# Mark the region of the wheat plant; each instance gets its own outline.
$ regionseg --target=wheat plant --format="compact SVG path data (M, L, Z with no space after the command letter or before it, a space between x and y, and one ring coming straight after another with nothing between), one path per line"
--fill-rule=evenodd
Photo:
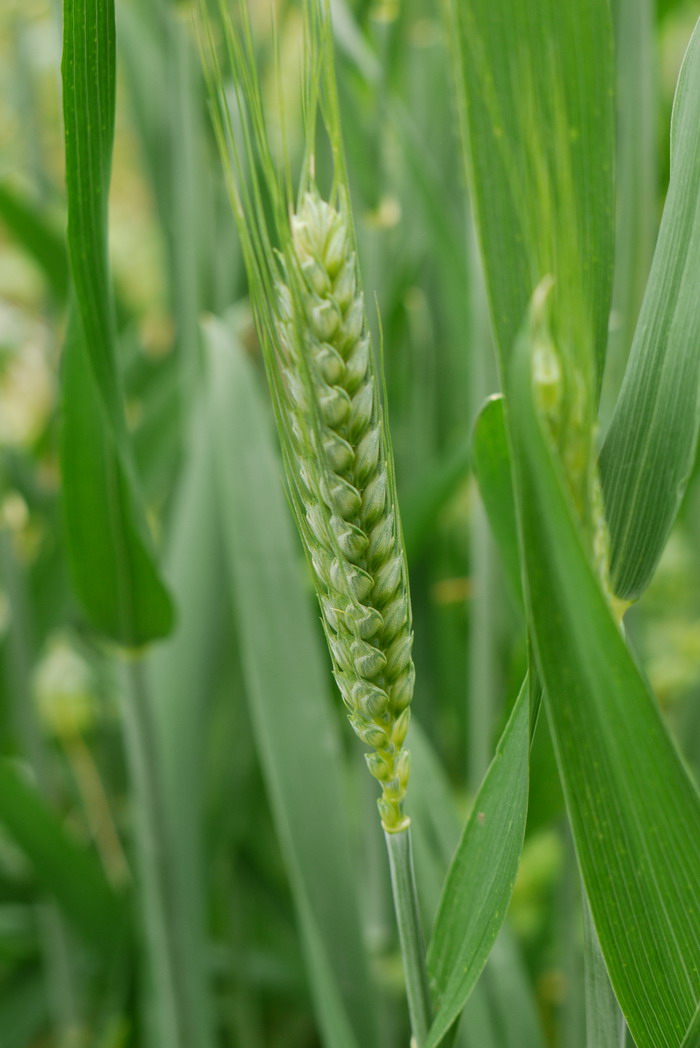
M430 1004L410 841L410 819L403 807L410 773L410 752L405 748L415 676L411 654L413 639L408 575L389 434L361 286L339 117L329 9L306 4L304 24L308 68L304 98L305 157L295 201L290 197L291 173L275 161L267 133L247 7L240 6L238 31L224 14L224 25L240 118L250 131L235 133L211 34L207 51L218 141L230 174L228 182L246 260L250 285L273 400L292 506L311 566L336 683L354 731L371 750L366 755L367 768L382 788L378 806L388 846L413 1032L419 1044L425 1039L430 1019ZM322 113L332 158L330 200L323 200L315 181L317 113ZM272 226L259 203L266 193L272 201ZM266 173L262 185L256 183L259 168Z
M0 1006L1 1048L663 1048L700 1048L700 804L697 792L700 589L698 436L700 392L700 35L697 0L180 0L65 0L59 5L6 0L0 25Z

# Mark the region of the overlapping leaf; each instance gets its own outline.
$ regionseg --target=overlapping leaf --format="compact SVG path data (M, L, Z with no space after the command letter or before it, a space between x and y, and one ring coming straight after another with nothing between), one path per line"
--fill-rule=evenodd
M281 466L274 450L269 417L233 325L211 320L205 332L210 369L210 397L215 456L227 558L231 578L252 722L298 911L317 1014L328 1048L355 1048L375 1044L374 1015L364 951L359 932L357 900L343 782L343 762L336 723L341 709L333 712L327 703L328 679L301 562L281 484Z
M532 391L529 334L527 330L515 353L509 375L508 391L529 615L564 790L587 894L610 978L638 1048L680 1048L700 996L700 800L662 720L655 701L628 650L602 592L562 486L559 471L537 417Z
M514 884L523 843L527 806L529 754L529 691L524 684L489 769L479 791L447 876L428 954L429 970L436 997L436 1016L426 1042L426 1048L436 1048L459 1016L481 972L505 917Z
M697 290L700 285L700 24L695 30L680 75L673 112L671 143L671 179L652 267L621 393L601 454L601 471L612 546L611 574L617 596L630 600L638 597L650 581L675 518L694 461L700 415L698 405L700 393L700 315Z
M171 602L156 569L143 507L140 502L126 426L117 357L113 298L110 281L107 242L107 210L115 111L115 48L113 0L65 0L64 15L63 75L69 256L75 299L63 370L63 429L62 448L63 496L67 544L75 587L85 610L95 626L120 643L134 648L169 632L172 621Z
M598 382L602 375L612 282L614 134L612 32L608 0L541 0L536 4L497 0L449 0L450 30L472 196L495 332L502 358L509 356L529 299L539 280L556 268L560 286L581 284L586 314L594 318Z
M586 1048L619 1048L624 1041L625 1024L610 982L587 901L584 898L584 964L586 1031Z

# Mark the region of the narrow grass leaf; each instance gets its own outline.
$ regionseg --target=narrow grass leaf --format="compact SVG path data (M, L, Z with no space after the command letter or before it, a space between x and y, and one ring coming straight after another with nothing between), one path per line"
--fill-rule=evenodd
M447 0L450 36L469 179L496 338L503 359L508 359L533 289L548 272L557 271L563 284L582 282L585 312L594 319L597 369L600 382L605 352L613 269L614 72L611 19L607 0L541 0L536 4L497 0Z
M68 242L72 277L91 367L109 423L119 436L125 429L115 347L115 321L109 269L107 237L107 214L114 131L116 42L113 0L65 0L63 15L63 46L62 71L66 161L66 184L68 211Z
M523 603L518 535L511 460L505 416L504 398L500 395L489 398L482 409L475 424L472 440L472 464L486 512L503 564L511 591L519 605Z
M65 0L62 72L65 131L69 258L75 295L74 315L70 326L63 372L64 431L62 445L63 494L70 564L78 596L93 624L117 642L134 648L167 633L172 625L171 601L158 575L152 555L150 537L138 490L126 426L120 377L117 362L114 306L108 262L107 215L115 109L115 37L113 0Z
M700 997L700 803L696 791L661 718L659 709L625 644L593 570L548 443L540 426L533 399L529 338L527 333L518 343L509 375L508 397L530 623L571 824L591 910L611 981L638 1048L679 1048Z
M188 1025L187 1048L209 1048L214 1042L213 1006L207 961L204 828L205 748L222 642L224 610L221 605L221 545L217 517L215 478L211 466L211 444L203 395L191 411L187 459L173 506L171 527L164 563L165 575L181 611L173 633L150 653L145 668L161 758L163 816L167 819L171 894L170 921L176 925L181 954L186 957L187 978L180 981L181 1009Z
M32 259L43 273L56 301L63 302L67 294L69 282L69 273L65 239L37 203L16 191L8 183L0 183L0 218L14 239Z
M97 859L91 851L77 842L67 833L36 791L12 762L3 759L0 763L0 823L28 859L39 882L54 898L67 918L87 942L100 949L112 949L120 939L124 914L119 899L109 884Z
M650 581L674 521L694 462L699 420L700 375L698 289L700 285L700 22L692 37L679 78L672 119L670 183L653 262L622 388L601 454L601 472L612 545L611 572L615 594L628 601L639 597Z
M436 1015L424 1048L436 1048L459 1016L484 965L505 917L513 888L523 843L527 808L529 745L529 688L523 686L489 769L479 791L447 876L428 952L428 965L436 999Z
M62 410L61 451L63 516L73 584L91 623L108 637L129 648L135 648L167 633L173 620L170 599L157 573L128 478L112 430L106 425L89 366L82 336L75 317L64 347L61 390Z
M252 723L299 916L316 1011L328 1048L354 1048L375 1045L374 1015L365 955L360 935L357 892L343 781L343 761L337 727L342 703L334 713L328 705L328 679L318 632L312 617L311 592L304 579L300 555L281 484L281 465L275 452L266 404L237 338L234 325L211 320L205 330L210 376L211 410L225 546L232 583Z
M456 1044L473 1048L543 1048L543 1036L539 1026L535 1001L513 936L505 925L495 942L486 966L470 994L462 1018ZM431 918L437 912L444 878L460 837L460 820L449 781L436 753L417 721L413 718L408 738L412 756L412 789L409 796L418 880L424 912Z

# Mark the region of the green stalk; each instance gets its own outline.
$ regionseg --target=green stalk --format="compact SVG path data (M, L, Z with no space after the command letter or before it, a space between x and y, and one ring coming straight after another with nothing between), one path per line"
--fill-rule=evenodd
M199 1042L190 1020L187 965L179 944L177 919L173 912L173 886L169 864L170 856L166 805L162 794L162 774L152 710L141 659L134 658L125 662L124 687L120 690L125 744L133 792L135 813L135 837L140 877L140 892L146 931L145 944L153 985L146 998L154 1003L150 1016L158 1048L196 1048Z
M413 861L410 828L395 833L385 833L389 859L394 903L402 955L410 1020L415 1048L421 1048L426 1039L431 1019L431 1002L425 956L425 949L416 889Z

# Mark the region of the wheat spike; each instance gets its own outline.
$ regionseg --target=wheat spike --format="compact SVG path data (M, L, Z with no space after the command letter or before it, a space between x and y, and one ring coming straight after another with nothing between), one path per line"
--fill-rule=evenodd
M406 563L392 478L392 468L372 356L350 225L344 212L323 201L316 192L307 192L291 223L291 243L284 257L278 289L278 336L282 377L281 409L288 437L287 458L295 479L297 517L312 565L335 676L355 732L373 751L365 756L371 773L383 785L379 808L385 830L396 833L408 825L402 806L409 774L409 753L404 747L414 680L411 613Z

